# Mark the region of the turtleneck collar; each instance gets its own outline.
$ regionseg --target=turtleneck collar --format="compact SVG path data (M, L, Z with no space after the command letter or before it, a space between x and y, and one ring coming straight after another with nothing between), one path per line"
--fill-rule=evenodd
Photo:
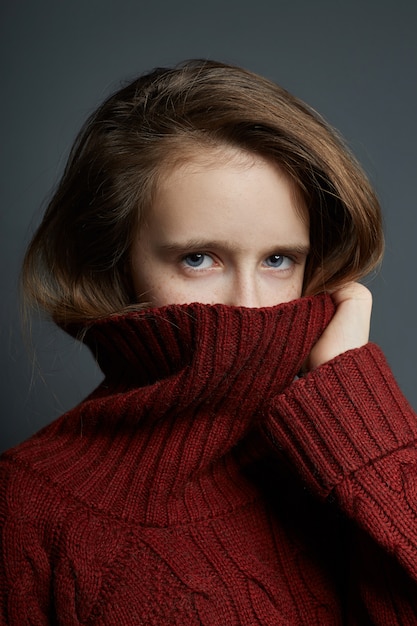
M165 526L210 517L244 504L259 496L242 471L242 459L253 460L257 437L248 436L262 419L272 398L290 384L334 313L334 306L329 295L319 295L268 308L255 309L195 304L149 309L96 322L88 331L85 340L96 356L106 378L94 393L59 422L59 451L56 444L58 430L45 432L44 438L50 437L54 447L55 481L60 474L65 486L96 507L147 526ZM47 445L43 440L44 459L49 455Z
M292 380L333 315L334 305L329 295L322 294L314 297L305 297L272 307L260 308L250 308L200 304L172 305L156 309L150 308L97 321L86 333L84 341L90 348L105 376L113 385L130 386L147 386L184 372L189 386L199 393L218 384L224 387L221 381L238 378L249 372L256 373L257 378L267 378L266 387L275 392L288 384Z

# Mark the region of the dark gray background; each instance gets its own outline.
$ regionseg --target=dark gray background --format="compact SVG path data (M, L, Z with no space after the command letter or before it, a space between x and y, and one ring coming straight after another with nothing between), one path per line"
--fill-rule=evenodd
M417 3L413 0L386 1L260 0L250 2L219 0L134 1L120 0L3 0L0 9L2 61L1 168L1 361L1 418L0 449L7 448L22 440L81 399L101 378L88 352L49 324L34 322L31 342L22 337L19 318L17 278L24 249L40 217L47 197L59 177L71 142L84 119L120 81L157 65L172 64L187 57L208 57L239 64L277 81L321 112L345 137L375 185L383 205L388 245L382 270L370 283L375 299L372 339L381 345L406 396L417 407L417 379L415 370L417 299L415 286L417 235L416 207L417 83Z

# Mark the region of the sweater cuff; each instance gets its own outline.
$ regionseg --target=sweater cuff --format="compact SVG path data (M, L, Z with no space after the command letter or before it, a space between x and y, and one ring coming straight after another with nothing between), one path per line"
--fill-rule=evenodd
M369 343L364 347L346 352L294 382L285 392L274 399L266 423L267 433L277 447L281 449L308 483L323 497L327 496L339 483L365 465L374 462L394 451L414 444L417 439L417 417L399 388L381 350L374 344Z

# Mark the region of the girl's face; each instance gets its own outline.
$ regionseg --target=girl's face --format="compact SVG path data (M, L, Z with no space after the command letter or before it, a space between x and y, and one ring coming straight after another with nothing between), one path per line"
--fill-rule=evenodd
M209 304L219 303L247 307L271 306L289 301L301 296L306 259L309 249L309 228L307 212L289 180L278 167L260 157L242 152L225 153L202 151L184 165L178 167L165 176L157 191L154 203L144 224L141 228L132 250L132 272L134 288L139 302L149 302L154 306L197 302Z

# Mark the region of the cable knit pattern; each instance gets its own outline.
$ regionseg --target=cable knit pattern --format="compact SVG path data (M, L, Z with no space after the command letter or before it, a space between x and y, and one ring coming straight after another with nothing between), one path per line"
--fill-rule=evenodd
M232 626L245 625L416 624L417 620L415 513L416 474L415 453L416 418L395 384L382 355L374 345L347 353L297 381L293 379L335 311L330 297L322 295L264 309L250 309L196 304L166 307L97 321L84 337L105 374L105 381L84 402L0 459L1 568L1 623L14 626L58 624L63 626L188 625Z

